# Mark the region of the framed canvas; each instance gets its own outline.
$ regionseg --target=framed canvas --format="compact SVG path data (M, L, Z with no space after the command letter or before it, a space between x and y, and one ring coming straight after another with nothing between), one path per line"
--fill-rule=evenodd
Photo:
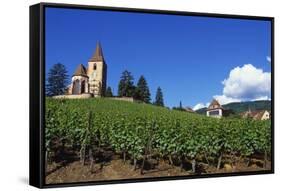
M167 180L245 175L268 174L274 172L274 18L270 17L202 13L77 5L42 3L30 6L30 185L42 188L68 186Z

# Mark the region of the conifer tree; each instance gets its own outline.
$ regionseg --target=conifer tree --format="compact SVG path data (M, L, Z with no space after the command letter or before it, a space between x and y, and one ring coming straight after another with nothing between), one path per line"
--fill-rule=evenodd
M59 63L55 64L50 69L48 73L46 88L46 95L48 96L61 95L65 93L68 82L68 76L66 68L63 64Z
M105 93L105 97L113 97L113 95L112 90L110 86L108 86Z
M154 105L161 106L165 107L164 106L163 94L162 91L160 87L158 87L157 90L155 100Z
M133 81L134 79L132 75L129 71L125 70L122 74L119 82L118 89L118 96L132 97L134 94L135 89Z
M135 93L135 98L142 101L146 103L150 103L151 98L150 97L150 93L148 85L146 81L146 80L143 75L141 75L138 81Z

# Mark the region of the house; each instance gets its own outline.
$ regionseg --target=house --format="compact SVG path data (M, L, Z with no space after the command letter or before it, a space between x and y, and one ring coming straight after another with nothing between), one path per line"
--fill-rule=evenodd
M255 120L266 120L270 119L270 112L266 110L263 110L261 111L253 117Z
M195 113L195 111L190 107L185 107L184 109L186 112Z
M222 117L224 113L224 109L223 108L216 99L213 99L211 103L207 109L206 114L206 115L211 117L220 118Z
M247 111L241 114L242 116L242 118L251 118L255 120L266 120L270 119L271 116L269 111L265 110L255 111L248 110L250 111Z

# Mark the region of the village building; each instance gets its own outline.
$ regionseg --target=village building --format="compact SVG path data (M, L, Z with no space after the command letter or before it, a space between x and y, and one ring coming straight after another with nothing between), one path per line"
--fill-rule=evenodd
M261 110L263 111L259 111L253 118L253 119L258 120L269 120L271 115L270 116L270 112L266 110Z
M78 65L72 77L71 82L67 89L67 94L70 95L77 95L88 94L92 97L99 97L104 96L106 88L107 70L107 65L105 61L102 49L100 43L97 43L96 49L92 57L89 59L87 68L82 64Z
M269 120L271 116L269 111L266 110L252 111L249 109L248 111L244 112L240 115L242 115L242 118L251 118L255 120Z
M190 107L185 107L184 109L186 112L195 113L197 113Z
M206 111L206 115L211 117L220 118L223 116L224 110L223 108L216 99L213 99L211 103L207 109Z

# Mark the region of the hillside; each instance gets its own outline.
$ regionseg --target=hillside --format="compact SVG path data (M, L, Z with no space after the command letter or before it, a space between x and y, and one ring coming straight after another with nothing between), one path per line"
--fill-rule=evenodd
M230 109L234 111L235 113L239 113L244 112L250 109L253 111L258 110L271 110L271 101L265 100L261 100L263 101L255 101L241 102L231 103L223 105L221 106L225 109ZM206 109L208 108L202 108L200 109L195 111L199 114L206 114Z
M91 110L96 113L105 112L116 115L116 114L125 115L144 117L156 117L164 115L170 118L185 118L186 116L190 117L194 117L205 118L204 116L201 116L195 113L181 112L182 111L171 110L164 107L161 107L150 104L146 104L127 101L121 100L115 100L110 98L86 99L57 99L47 98L46 102L47 104L47 109L52 107L55 105L59 106L60 108L69 112L71 111L82 110L83 112Z
M45 126L46 170L48 183L63 183L78 181L106 180L117 178L124 178L156 176L173 176L185 174L217 173L224 168L224 164L237 164L236 158L243 157L249 161L253 154L260 154L259 158L265 159L264 152L270 156L271 148L271 120L264 121L232 118L218 119L197 114L172 110L147 104L128 102L103 98L97 99L58 99L46 98ZM242 168L235 168L236 172L250 170L249 166L242 162L237 166ZM221 157L231 151L237 155L231 158ZM269 162L260 162L264 169L270 166ZM218 161L210 163L205 161ZM259 169L256 164L255 169Z

